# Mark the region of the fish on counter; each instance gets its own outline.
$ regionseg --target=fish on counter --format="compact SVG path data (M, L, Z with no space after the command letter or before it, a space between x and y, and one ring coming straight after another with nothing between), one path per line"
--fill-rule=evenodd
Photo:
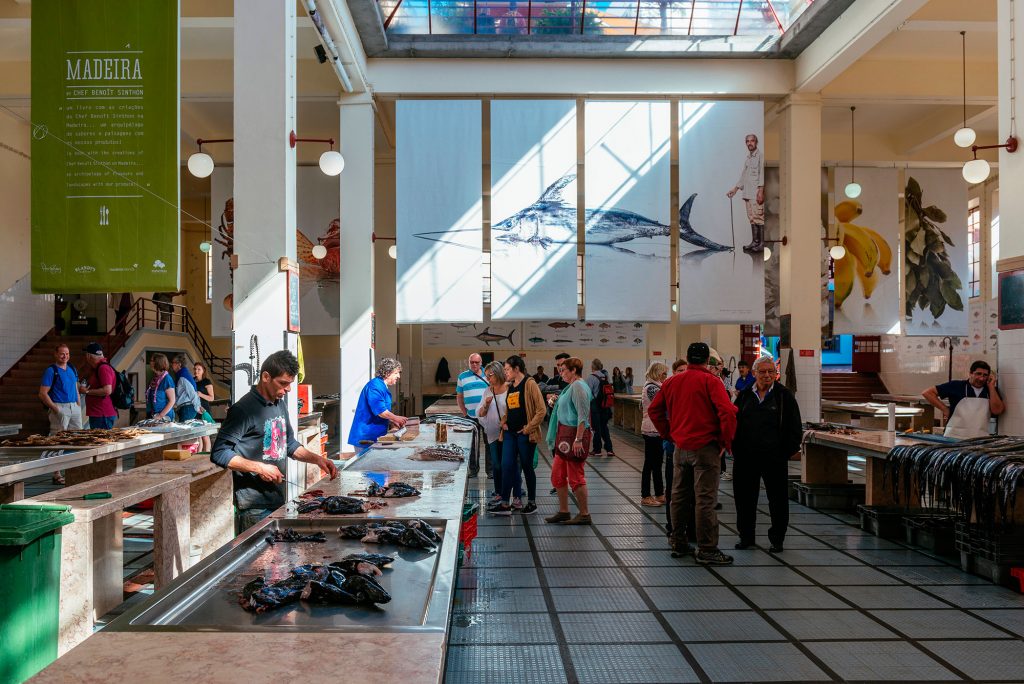
M310 513L317 511L322 511L329 515L347 515L367 512L387 506L386 502L374 502L348 496L319 496L298 500L297 512L301 514Z
M290 543L306 542L321 543L327 543L326 535L323 531L309 534L301 534L292 528L287 528L284 530L274 530L267 536L265 540L268 544L272 545L283 542Z
M365 490L359 490L351 493L371 497L396 498L415 497L421 494L420 490L404 482L394 482L384 486L373 481Z
M343 538L358 539L364 543L370 543L389 544L426 550L433 552L437 550L437 544L441 539L440 535L427 522L420 520L412 520L404 522L391 520L380 523L357 524L341 526L338 531Z
M244 586L239 597L239 603L245 610L259 614L301 601L338 605L372 605L388 603L393 597L375 580L382 575L384 567L393 562L394 558L377 554L354 554L331 564L308 564L293 568L285 579L268 584L263 576L257 577Z

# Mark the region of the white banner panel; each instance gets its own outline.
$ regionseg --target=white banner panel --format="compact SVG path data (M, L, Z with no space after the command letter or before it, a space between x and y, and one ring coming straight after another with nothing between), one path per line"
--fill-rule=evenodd
M964 336L968 334L967 300L968 268L967 245L967 188L959 169L909 169L905 172L906 184L904 192L904 260L905 334L919 336Z
M840 236L847 256L835 262L834 319L834 335L851 334L870 335L899 333L899 271L897 262L899 233L898 180L896 168L865 168L856 170L856 180L862 187L861 195L855 199L846 198L844 189L854 178L849 168L835 168L835 199L830 236Z
M587 321L668 321L671 317L669 292L670 268L670 102L587 102L585 112L585 196L586 202L584 303Z
M764 265L762 252L744 253L741 247L752 243L752 223L763 222L764 198L758 204L757 187L764 187L763 143L763 104L759 102L727 101L682 101L679 110L680 262L679 319L681 323L731 323L752 324L764 322ZM750 135L755 136L753 152L748 149L746 139ZM730 199L726 194L739 184L745 185Z
M340 335L340 260L339 187L337 178L325 175L317 166L300 166L296 171L297 256L300 267L300 309L301 333L305 335ZM233 251L234 220L233 207L233 167L216 167L211 178L213 261L212 330L214 337L231 335L232 283L230 269L230 256ZM312 249L317 243L325 246L327 254L322 260L312 257Z
M482 320L482 142L481 103L477 101L399 100L396 107L396 200L397 268L396 317L398 323L477 322Z
M576 135L576 103L571 100L494 100L491 105L491 293L492 317L496 320L522 320L534 318L575 318L577 314L576 281L577 232Z

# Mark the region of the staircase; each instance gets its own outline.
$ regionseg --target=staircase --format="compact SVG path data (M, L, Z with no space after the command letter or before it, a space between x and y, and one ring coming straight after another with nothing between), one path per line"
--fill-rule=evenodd
M54 362L54 349L58 342L67 344L71 353L71 364L75 366L82 378L85 361L82 350L85 345L96 340L96 336L62 336L51 330L0 379L0 424L22 424L21 435L38 434L48 434L49 424L46 410L37 397L43 371Z
M872 401L871 394L887 394L889 392L876 373L836 372L823 371L821 375L821 396L823 400L854 402L860 403Z

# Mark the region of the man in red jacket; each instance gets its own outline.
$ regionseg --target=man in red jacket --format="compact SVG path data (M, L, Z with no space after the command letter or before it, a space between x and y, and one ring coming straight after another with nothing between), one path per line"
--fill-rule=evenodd
M729 565L734 559L718 549L718 523L715 511L720 477L721 454L730 449L736 429L736 407L731 403L722 381L706 367L711 352L707 344L698 342L688 346L686 371L672 376L664 383L648 409L649 415L662 438L674 442L675 452L672 499L673 532L671 541L674 556L689 552L686 525L681 523L688 518L685 511L696 504L696 537L699 545L694 557L698 563L708 565Z

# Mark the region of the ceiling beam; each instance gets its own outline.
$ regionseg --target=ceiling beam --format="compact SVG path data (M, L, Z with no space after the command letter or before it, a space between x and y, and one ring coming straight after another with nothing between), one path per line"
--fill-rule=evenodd
M680 96L751 97L777 97L787 94L793 86L793 64L785 60L653 60L533 59L511 60L477 59L416 59L379 58L368 60L368 76L376 96L434 97L449 96L476 97L489 95L582 97L619 96L652 97Z
M894 147L901 156L911 156L941 141L952 139L954 133L963 126L963 109L958 106L941 108L905 127L895 130L890 137ZM994 104L987 107L969 107L968 112L967 124L973 128L989 121L995 123L998 112L998 106Z
M968 34L977 33L996 33L998 28L997 22L991 21L941 21L919 20L908 20L898 27L899 32L939 32L958 33L965 30Z
M798 92L819 92L832 81L924 6L928 0L874 0L870 2L857 2L850 7L823 32L818 38L805 49L795 61L795 85Z

